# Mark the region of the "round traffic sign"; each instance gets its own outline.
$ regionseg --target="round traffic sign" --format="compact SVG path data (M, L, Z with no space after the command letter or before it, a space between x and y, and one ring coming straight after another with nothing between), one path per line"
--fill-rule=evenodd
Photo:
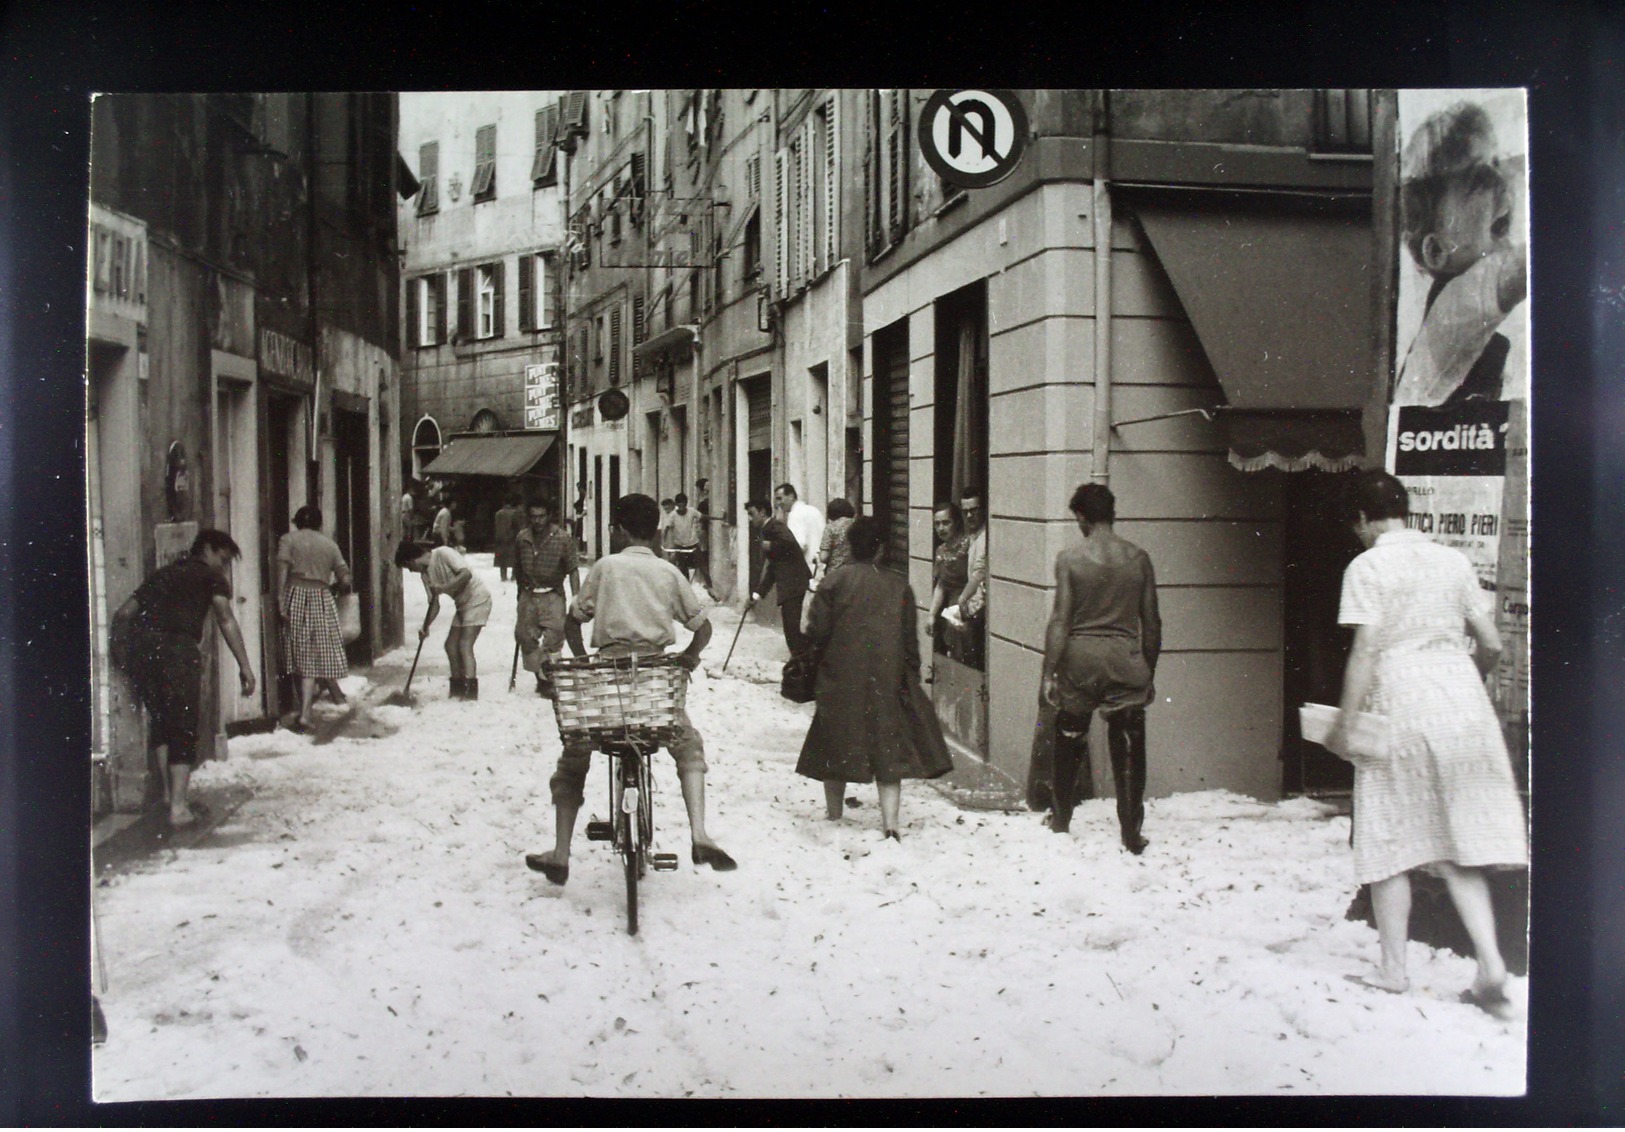
M918 134L921 151L930 167L949 183L966 188L986 188L1011 174L1021 157L1028 137L1028 122L1024 108L1011 90L937 90L927 101L921 113Z

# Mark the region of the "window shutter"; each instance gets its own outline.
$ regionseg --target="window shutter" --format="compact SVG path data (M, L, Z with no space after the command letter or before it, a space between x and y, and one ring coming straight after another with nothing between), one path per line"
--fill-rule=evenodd
M533 270L536 260L533 255L523 254L518 257L518 328L522 333L538 329L535 317L533 278Z
M645 297L637 294L633 299L633 338L634 344L641 344L645 339L646 328Z
M555 105L541 108L535 114L536 139L531 178L535 187L545 187L557 184L557 155L555 140L558 130L559 108Z
M809 282L818 275L815 259L817 245L815 227L816 219L815 196L816 179L814 173L816 166L814 150L814 120L810 114L801 127L802 143L800 147L799 204L798 210L802 218L800 228L802 243L800 259L803 282Z
M426 345L421 330L419 307L419 290L424 288L425 280L414 278L408 280L406 289L407 307L406 324L408 345L415 347Z
M438 142L431 142L420 146L419 165L420 188L416 214L423 215L438 211Z
M839 152L838 97L834 95L826 102L824 172L824 266L826 270L834 266L839 256Z
M555 268L555 262L552 257L543 255L535 257L534 268L536 279L534 285L538 298L536 313L536 329L544 329L553 327L553 313L552 278Z
M611 385L618 385L620 380L622 312L619 303L610 310L609 332L610 336L609 353L609 380Z
M476 167L471 192L472 198L476 200L490 199L495 196L496 187L494 181L496 142L496 126L492 124L477 128L476 136Z
M474 268L462 268L457 273L457 334L460 341L466 343L474 339Z
M775 269L778 297L783 298L789 291L789 223L785 213L786 195L786 152L781 149L775 153L775 206L774 210L776 261Z
M505 308L504 286L505 262L500 260L492 264L493 292L493 337L500 338L505 334L504 320Z

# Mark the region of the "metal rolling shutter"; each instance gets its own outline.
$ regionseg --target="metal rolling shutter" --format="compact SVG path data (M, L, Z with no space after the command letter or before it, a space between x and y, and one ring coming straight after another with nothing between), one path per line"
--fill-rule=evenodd
M883 485L877 484L877 492L886 492L888 529L886 563L890 568L906 575L908 571L909 541L909 378L906 356L894 357L892 368L888 375L886 408L888 421L887 436L887 482Z
M767 380L757 380L748 387L748 451L770 450L771 446L771 397Z

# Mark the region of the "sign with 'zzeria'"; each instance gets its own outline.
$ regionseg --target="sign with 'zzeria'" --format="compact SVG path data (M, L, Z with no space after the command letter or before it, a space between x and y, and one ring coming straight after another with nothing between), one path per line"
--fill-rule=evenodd
M1506 465L1509 406L1506 401L1476 401L1438 408L1408 406L1398 407L1394 443L1394 473L1399 476L1504 476Z

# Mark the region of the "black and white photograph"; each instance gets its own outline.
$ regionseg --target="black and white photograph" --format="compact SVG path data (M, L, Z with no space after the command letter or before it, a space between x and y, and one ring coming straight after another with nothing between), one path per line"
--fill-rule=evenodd
M1529 122L1523 89L718 88L98 93L90 104L84 427L91 672L91 1097L97 1102L354 1097L725 1099L1289 1096L1521 1097L1527 1088L1530 975L1530 413Z

